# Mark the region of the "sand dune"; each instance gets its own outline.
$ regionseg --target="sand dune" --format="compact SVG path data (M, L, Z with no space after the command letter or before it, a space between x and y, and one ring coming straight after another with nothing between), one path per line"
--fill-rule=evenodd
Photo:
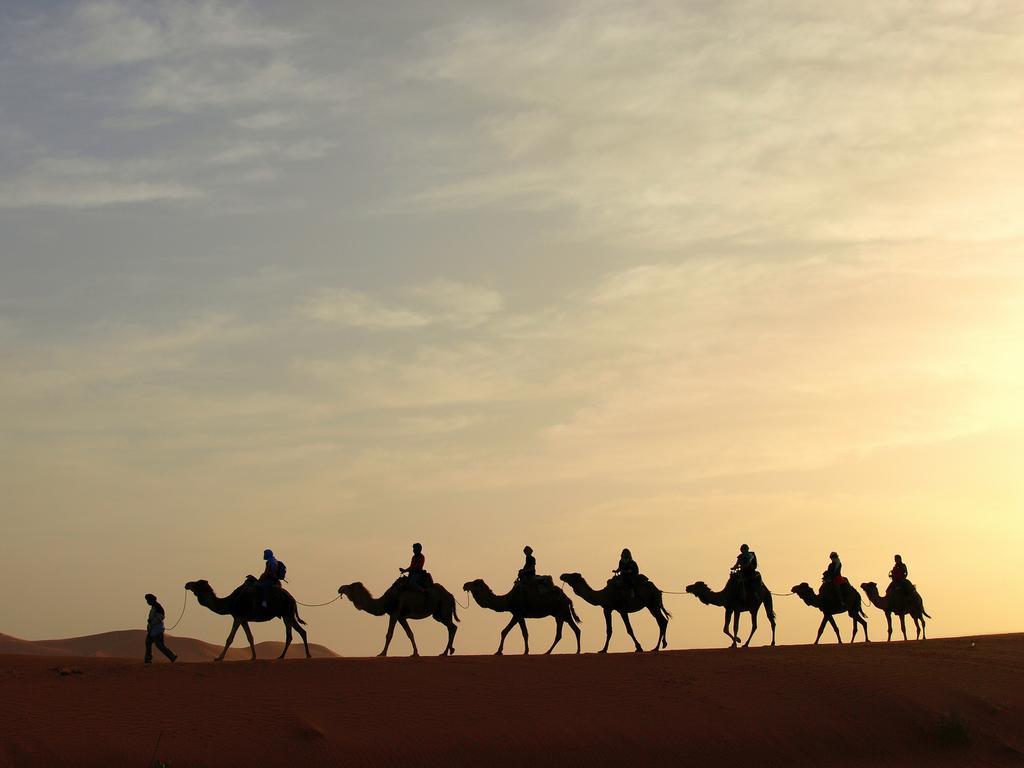
M11 654L74 657L141 659L144 653L145 630L122 630L81 637L51 640L29 641L0 634L0 654ZM219 654L222 647L193 638L167 635L165 639L167 644L179 657L179 662L194 662L209 661ZM276 658L281 652L284 642L270 641L256 644L257 657L263 659ZM250 653L243 637L239 637L228 653L227 660L249 660ZM315 658L337 657L336 653L322 645L310 644L310 652ZM302 658L302 643L297 639L289 650L289 657ZM159 663L166 663L166 659L158 652L154 652L154 660Z
M0 656L0 766L144 766L153 754L175 766L464 765L594 766L611 764L704 766L751 763L761 766L1011 766L1024 764L1024 635L853 646L808 646L631 654L540 657L484 657L294 660L223 665L204 663L152 666L107 659L66 659Z

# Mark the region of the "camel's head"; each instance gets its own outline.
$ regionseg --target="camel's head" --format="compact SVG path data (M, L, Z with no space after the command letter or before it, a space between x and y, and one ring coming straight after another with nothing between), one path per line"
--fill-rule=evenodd
M582 582L583 578L581 574L574 572L560 574L560 580L567 583L571 585L578 584Z
M860 585L863 590L868 593L873 593L878 591L877 584L874 582L865 582Z
M471 592L477 589L486 587L485 582L481 579L477 579L467 582L463 586L463 590L466 591Z
M356 582L351 584L343 585L338 588L338 593L340 596L347 597L351 600L354 592L359 591L366 591L361 582Z
M697 595L709 591L706 583L702 581L699 581L685 587L685 593Z
M213 592L212 588L207 580L203 579L196 581L190 581L185 584L185 589L197 595Z
M813 590L807 582L803 582L800 584L796 585L791 588L791 592L801 596L808 594L815 594Z

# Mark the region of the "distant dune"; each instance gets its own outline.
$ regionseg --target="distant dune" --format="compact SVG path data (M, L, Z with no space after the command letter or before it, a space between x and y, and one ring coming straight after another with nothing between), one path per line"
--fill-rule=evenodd
M81 637L52 640L30 641L0 634L0 654L103 658L143 659L145 640L145 630L122 630ZM179 662L194 662L209 661L215 658L223 647L192 638L167 635L165 639L167 644L179 657ZM273 641L256 643L257 657L261 659L274 659L281 653L283 642ZM229 650L226 660L249 660L251 655L243 637L236 639L234 647ZM317 658L328 658L337 657L336 653L322 645L310 644L310 653ZM296 640L289 650L288 658L301 658L303 654L301 640ZM154 650L154 662L164 663L168 661L159 652Z
M576 656L328 659L226 664L200 663L151 666L121 660L0 656L0 766L145 766L153 756L174 766L446 766L727 766L1021 766L1024 762L1024 634L911 642Z

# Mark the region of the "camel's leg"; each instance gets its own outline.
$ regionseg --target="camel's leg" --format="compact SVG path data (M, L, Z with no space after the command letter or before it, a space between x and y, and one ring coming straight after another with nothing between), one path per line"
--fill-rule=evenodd
M774 647L776 644L776 621L773 609L768 612L768 616L772 634L771 646Z
M552 644L544 654L549 656L562 638L563 625L564 621L561 617L555 617L556 623L556 633Z
M920 623L920 627L918 633L918 639L926 639L926 622L923 614L915 619L915 625L919 619Z
M626 628L627 633L634 643L636 652L642 652L643 650L635 635L629 619L628 612L624 611L619 611L621 617Z
M448 632L448 639L446 647L440 655L443 656L453 655L455 650L453 645L454 637L458 628L450 619L439 622L445 626Z
M251 660L256 660L256 654L253 635L252 634L248 622L241 622L241 626L246 636L250 646L251 654Z
M419 656L419 655L414 636L406 618L404 616L398 620L400 624L407 635L412 645L413 651L412 656Z
M524 655L529 655L528 628L525 618L519 618L518 623L523 637L524 645Z
M581 633L579 628L575 621L570 615L566 620L570 628L574 633L576 638L577 648L576 654L581 654Z
M225 645L220 655L215 658L215 661L222 661L225 656L227 651L233 642L238 629L241 624L239 620L235 619L234 621Z
M288 618L282 618L283 622L285 626L286 632L285 645L278 659L284 659L292 641L292 627Z
M750 633L743 647L749 647L751 640L757 629L758 624L757 619L760 607L759 603L750 611L751 615L751 621L752 623Z
M838 643L842 644L842 642L839 628L833 616L829 614L828 621L832 627L836 635Z
M727 608L725 611L725 621L723 627L723 633L729 637L731 642L731 647L736 647L737 641L735 635L731 632L729 628L732 617L732 610Z
M864 635L864 641L867 643L871 643L870 639L868 635L868 625L866 619L858 618L859 623L863 625Z
M606 607L604 610L604 616L606 624L606 641L604 646L599 653L605 653L607 652L612 634L612 613L610 609Z
M500 634L500 643L495 655L503 655L503 648L506 637L512 627L518 624L518 617L513 616L508 623L503 629Z
M736 610L733 615L733 626L732 630L734 639L734 643L739 643L741 639L738 634L739 623L742 611Z
M906 629L905 621L905 617L904 613L899 615L902 634L905 641L908 640Z
M309 652L309 639L306 634L306 630L302 628L302 625L295 619L291 619L292 626L302 639L302 647L306 650L306 659L312 659L314 655Z
M382 651L378 655L379 657L383 657L387 655L389 647L393 637L394 629L398 619L395 614L389 614L389 623L386 635L385 645Z
M818 644L825 628L828 624L829 618L827 614L825 614L819 626L814 644Z
M655 619L659 629L659 635L655 647L651 650L658 651L662 647L665 642L665 634L667 630L667 621L662 614L659 606L648 606L649 611Z
M887 622L887 642L891 642L891 638L893 630L892 625L892 615L890 611L886 611L885 614Z

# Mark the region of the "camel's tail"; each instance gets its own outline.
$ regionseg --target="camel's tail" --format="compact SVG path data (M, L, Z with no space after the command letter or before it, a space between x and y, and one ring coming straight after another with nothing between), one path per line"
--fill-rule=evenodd
M299 615L297 602L294 607L293 617L296 622L301 625L306 625L306 623Z
M578 623L582 623L582 620L576 612L573 603L570 598L569 603L570 612L574 620Z
M450 592L447 592L447 597L451 600L452 610L452 615L455 622L459 623L460 619L457 612L457 602L454 597Z
M666 619L671 619L672 615L663 604L660 607L661 612Z

